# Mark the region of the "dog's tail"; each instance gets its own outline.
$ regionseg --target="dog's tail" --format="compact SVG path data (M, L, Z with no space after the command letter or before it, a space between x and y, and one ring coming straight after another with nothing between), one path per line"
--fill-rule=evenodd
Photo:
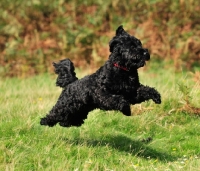
M56 85L61 87L63 88L67 86L69 84L79 79L76 77L76 73L74 71L74 66L72 62L68 59L63 59L65 60L62 60L57 63L53 63L53 65L55 68L55 73L58 74L57 80L56 81Z

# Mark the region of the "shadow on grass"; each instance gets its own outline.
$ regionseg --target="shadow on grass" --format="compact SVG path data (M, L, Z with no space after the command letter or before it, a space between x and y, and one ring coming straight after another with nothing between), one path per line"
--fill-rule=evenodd
M75 145L85 145L89 147L108 146L119 151L128 153L134 156L143 157L141 158L148 159L156 159L163 162L170 162L174 161L178 159L178 156L173 156L164 152L154 149L153 148L148 146L148 144L138 140L138 141L133 140L123 135L119 135L115 136L113 135L109 135L105 137L101 140L89 139L83 139L79 138L73 139L61 138L64 140L68 143Z

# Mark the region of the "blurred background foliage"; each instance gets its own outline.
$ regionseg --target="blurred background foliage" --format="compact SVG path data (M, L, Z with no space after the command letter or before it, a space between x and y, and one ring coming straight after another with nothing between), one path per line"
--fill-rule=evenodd
M12 77L14 76L21 77L25 77L41 73L53 71L52 65L52 61L57 61L64 58L70 58L74 63L76 67L84 68L88 66L95 69L101 65L107 60L109 53L108 42L114 36L116 28L122 24L127 31L141 40L144 46L150 50L152 58L158 62L166 61L178 71L182 69L191 70L200 66L200 1L196 0L126 0L122 1L118 0L57 0L51 0L47 1L41 0L0 0L0 75Z

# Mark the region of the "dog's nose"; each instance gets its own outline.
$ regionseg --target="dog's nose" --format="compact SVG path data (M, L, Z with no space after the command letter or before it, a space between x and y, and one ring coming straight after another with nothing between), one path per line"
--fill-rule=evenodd
M144 57L145 55L145 60L149 60L150 59L150 55L148 51L148 49L144 49L146 50L143 52Z

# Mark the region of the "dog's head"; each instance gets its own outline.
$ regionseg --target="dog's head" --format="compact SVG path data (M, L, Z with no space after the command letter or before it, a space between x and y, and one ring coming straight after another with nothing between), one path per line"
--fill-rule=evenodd
M117 30L116 31L116 36L111 40L109 44L111 53L110 58L114 64L122 67L125 68L130 71L134 69L134 70L144 66L145 65L145 61L147 61L150 59L150 55L148 51L149 50L144 48L143 49L142 44L139 39L135 38L135 37L128 34L123 28L123 26L119 26Z

